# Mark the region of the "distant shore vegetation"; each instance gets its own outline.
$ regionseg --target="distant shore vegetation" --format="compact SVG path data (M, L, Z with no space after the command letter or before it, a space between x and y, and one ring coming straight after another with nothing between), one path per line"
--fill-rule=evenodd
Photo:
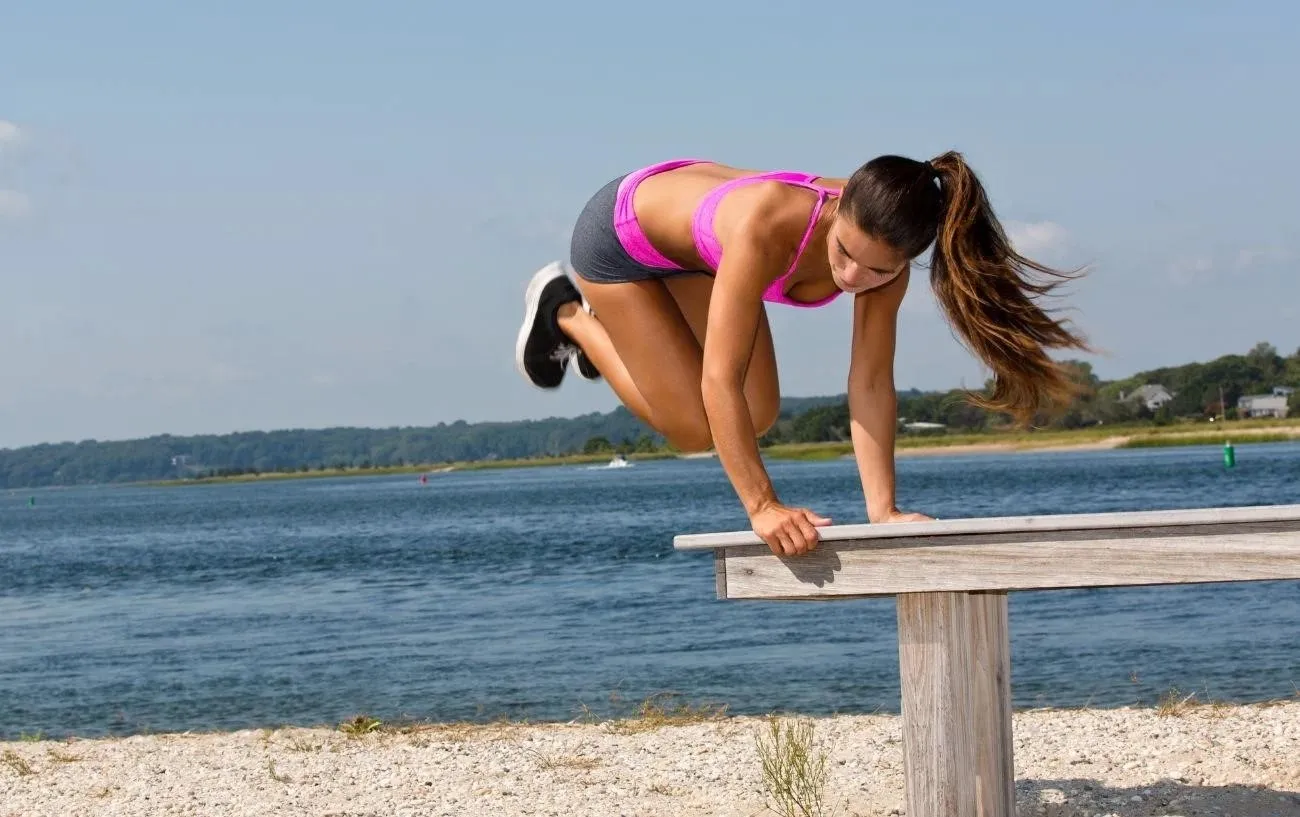
M608 462L616 454L631 460L680 456L659 436L621 407L610 412L541 420L473 423L461 421L424 427L303 429L188 436L160 435L140 440L67 442L0 450L0 489L140 482L177 484L371 474L432 473L451 470ZM1141 372L1127 378L1103 382L1085 361L1064 361L1079 386L1078 398L1062 412L1038 418L1029 430L1014 426L1008 417L970 405L963 390L899 392L899 454L935 450L1011 450L1059 447L1128 447L1282 441L1300 437L1300 350L1284 357L1269 343L1259 343L1247 353ZM813 460L852 455L847 398L842 395L783 398L780 421L759 440L765 457Z

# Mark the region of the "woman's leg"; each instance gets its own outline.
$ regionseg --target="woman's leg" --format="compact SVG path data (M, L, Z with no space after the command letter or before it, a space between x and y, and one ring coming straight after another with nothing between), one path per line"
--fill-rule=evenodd
M777 422L780 409L779 379L773 340L765 309L761 314L745 378L744 391L756 434L761 437ZM665 279L665 283L691 328L700 346L704 347L708 313L714 282L712 276L679 276Z
M557 313L557 323L565 335L581 347L628 409L683 451L702 451L713 445L700 388L704 337L712 279L704 274L677 276L662 280L647 280L613 283L595 283L580 279L578 284L595 314L589 314L576 303L566 303ZM756 432L761 434L775 422L779 406L779 392L770 330L764 315L747 372L745 390Z

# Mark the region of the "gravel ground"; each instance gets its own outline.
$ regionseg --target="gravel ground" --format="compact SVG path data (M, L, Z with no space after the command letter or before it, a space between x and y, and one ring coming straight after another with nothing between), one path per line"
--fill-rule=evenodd
M0 743L0 817L87 815L302 815L327 816L598 815L602 817L740 817L769 813L755 738L765 721L753 718L722 718L680 725L659 725L645 721L553 725L429 726L353 736L337 730L292 728L208 734L166 734L107 739ZM1014 721L1018 814L1054 817L1200 817L1300 817L1300 700L1269 705L1191 707L1172 715L1147 710L1018 711ZM895 716L842 716L815 719L814 744L828 754L827 812L844 817L905 814L900 721Z

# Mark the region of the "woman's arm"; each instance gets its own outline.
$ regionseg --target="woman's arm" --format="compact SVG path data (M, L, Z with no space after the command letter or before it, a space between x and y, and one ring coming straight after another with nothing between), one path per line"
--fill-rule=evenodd
M910 268L884 287L856 295L854 305L851 361L848 382L848 396L851 434L869 519L873 523L929 520L924 514L902 513L896 506L895 479L895 436L897 424L897 400L893 374L898 310L907 288Z
M717 455L740 499L754 529L777 555L800 555L816 547L816 527L831 522L806 509L782 506L762 461L744 390L745 375L752 353L763 307L762 294L769 282L781 274L791 251L777 230L755 228L770 223L761 209L754 212L752 225L739 225L726 247L714 281L704 345L701 391Z

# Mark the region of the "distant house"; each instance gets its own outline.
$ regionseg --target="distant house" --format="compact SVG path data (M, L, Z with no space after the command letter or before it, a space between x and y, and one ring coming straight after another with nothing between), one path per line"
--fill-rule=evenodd
M1273 396L1279 396L1288 397L1295 392L1295 388L1284 386L1275 386L1272 391Z
M1121 402L1139 401L1149 410L1153 412L1172 401L1174 396L1163 386L1159 384L1150 384L1139 387L1129 394L1121 392L1119 398Z
M1272 394L1254 395L1246 395L1239 398L1238 403L1238 417L1258 418L1262 417L1285 418L1288 413L1288 394L1279 391L1293 391L1283 387L1276 387Z

